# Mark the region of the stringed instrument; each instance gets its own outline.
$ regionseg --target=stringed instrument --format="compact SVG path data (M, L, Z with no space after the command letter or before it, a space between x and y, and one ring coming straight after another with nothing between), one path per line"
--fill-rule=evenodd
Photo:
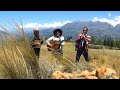
M34 40L34 41L37 45L33 48L40 48L41 44L40 45L40 40Z
M61 44L58 44L63 42L66 41L67 41L73 38L71 37L70 37L65 40L59 41L53 40L55 41L50 41L50 43L52 46L51 48L50 45L47 45L48 49L48 51L52 51L57 49L60 48Z
M37 45L33 48L40 48L41 45L41 41L39 40L34 40L34 41ZM42 39L44 42L46 39L45 35Z

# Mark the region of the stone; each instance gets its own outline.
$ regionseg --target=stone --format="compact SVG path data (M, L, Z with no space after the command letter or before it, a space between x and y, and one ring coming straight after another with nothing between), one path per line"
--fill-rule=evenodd
M90 72L91 77L92 76L96 76L96 70L92 70L94 71Z
M85 76L86 79L99 79L95 76Z
M100 79L105 79L104 76L104 74L106 70L103 66L102 68L98 68L96 71L96 76Z
M81 76L85 77L83 76L89 76L90 74L91 73L87 70L83 71L80 73L80 77Z

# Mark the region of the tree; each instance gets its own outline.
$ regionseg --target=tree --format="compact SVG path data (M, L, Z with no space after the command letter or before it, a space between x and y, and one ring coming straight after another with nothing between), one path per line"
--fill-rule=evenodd
M105 45L107 45L106 42L107 44L106 37L103 42L103 45L107 46Z
M108 37L107 40L106 46L109 46L109 43L110 41Z
M116 41L116 45L119 49L120 47L120 41Z
M91 43L90 41L91 44L95 44L95 37L93 36L91 36Z

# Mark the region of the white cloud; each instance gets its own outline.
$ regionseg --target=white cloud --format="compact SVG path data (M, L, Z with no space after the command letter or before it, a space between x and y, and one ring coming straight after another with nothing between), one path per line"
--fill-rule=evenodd
M111 16L111 13L108 13L108 16Z
M36 26L40 28L51 28L60 27L66 24L66 23L70 23L72 21L70 21L66 20L68 21L59 22L47 23L42 24L36 23L28 23L22 26L25 28L35 28Z
M95 18L91 21L95 22L98 21L102 22L106 22L114 26L117 26L115 25L120 24L120 16L116 16L115 18L111 20L106 18L101 18L93 17Z

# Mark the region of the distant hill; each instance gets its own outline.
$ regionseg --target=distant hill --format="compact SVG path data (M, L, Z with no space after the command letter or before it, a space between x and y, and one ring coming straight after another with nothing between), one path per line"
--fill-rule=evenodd
M55 28L50 28L48 29L40 30L40 37L43 38L41 37L46 36L48 38L53 35L53 33L54 29L57 29ZM28 29L23 30L25 31L27 37L30 38L31 36L32 34L33 36L33 29L30 28Z
M76 40L77 34L78 36L81 32L82 33L83 26L84 28L85 26L88 27L89 30L88 33L89 34L92 36L95 36L99 38L100 37L105 37L103 36L110 34L108 33L113 33L111 32L113 27L113 26L107 23L97 22L91 22L93 21L85 22L78 21L76 23L76 21L65 25L62 27L60 28L64 31L64 35L72 35L74 40L75 38ZM67 34L68 33L70 34Z
M101 22L97 21L99 22L85 21L76 21L74 22L65 24L65 25L60 28L63 32L63 35L66 37L72 36L74 41L80 33L82 33L83 26L84 28L85 26L88 27L89 31L88 34L92 36L95 36L97 38L112 37L110 38L120 39L120 24L119 24L114 27L110 24L106 22L105 23ZM52 34L53 36L53 30L56 28L50 28L52 29L47 29L41 30L41 37L45 36L50 37ZM28 32L27 30L26 34L29 38L33 33L32 29L31 31Z
M117 24L114 28L115 33L120 33L120 24Z
M2 35L7 35L7 32L0 30L0 33L4 34Z

